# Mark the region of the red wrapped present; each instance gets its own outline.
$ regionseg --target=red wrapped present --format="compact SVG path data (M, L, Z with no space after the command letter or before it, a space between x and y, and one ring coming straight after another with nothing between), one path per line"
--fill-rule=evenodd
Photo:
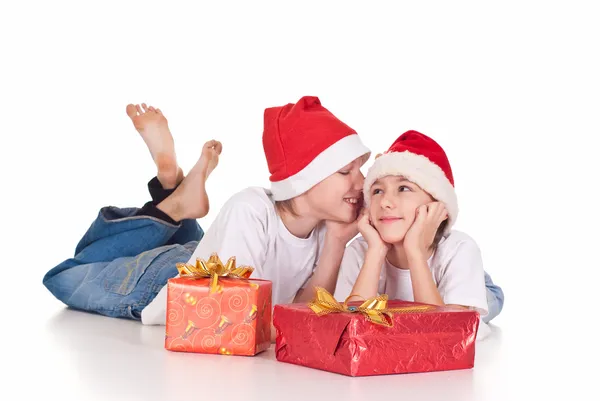
M168 280L166 335L165 348L172 351L233 355L255 355L267 349L271 343L271 303L272 285L271 281L248 278L254 269L245 266L235 267L235 257L231 257L224 266L217 255L213 254L207 261L198 258L196 265L184 264L177 265L181 277Z
M274 311L274 325L277 331L276 346L276 357L278 361L290 363L352 376L361 376L463 369L472 368L474 363L476 334L479 326L479 312L453 307L443 307L403 301L388 301L385 295L367 300L361 304L353 303L340 304L325 289L317 289L316 299L307 305L303 304L276 305Z

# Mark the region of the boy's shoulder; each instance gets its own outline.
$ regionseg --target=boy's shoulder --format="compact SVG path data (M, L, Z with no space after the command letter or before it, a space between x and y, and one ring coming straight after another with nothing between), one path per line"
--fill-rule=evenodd
M271 192L267 189L262 187L252 186L243 189L233 194L226 202L224 206L230 208L240 204L247 205L248 208L257 212L268 211L275 211L274 202L271 196Z
M215 221L217 227L228 224L234 220L241 230L251 228L256 231L261 226L263 231L271 231L277 227L276 221L278 217L269 190L261 187L248 187L235 193L227 199L219 211Z

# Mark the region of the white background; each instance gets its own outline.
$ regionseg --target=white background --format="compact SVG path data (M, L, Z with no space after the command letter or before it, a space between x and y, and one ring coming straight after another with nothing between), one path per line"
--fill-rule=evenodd
M3 287L2 360L13 372L4 378L17 398L37 392L61 395L61 399L169 399L187 396L185 390L218 399L221 392L206 386L206 376L218 365L222 384L228 372L244 368L254 384L248 397L270 398L282 389L301 400L322 393L363 400L372 388L376 396L399 397L409 392L414 398L499 399L538 395L582 398L598 393L592 383L597 372L596 291L598 280L598 155L600 80L598 13L591 2L376 2L329 1L275 2L37 2L3 2L0 11L0 110L2 134L2 249ZM187 171L197 160L202 144L213 137L223 142L223 156L208 185L212 210L200 223L207 228L226 199L248 185L268 186L268 172L261 145L263 108L297 101L302 95L317 95L325 106L356 130L374 153L384 151L404 130L415 129L434 137L447 151L455 176L460 212L456 228L474 236L482 250L486 269L506 293L505 309L495 322L495 337L480 348L474 371L353 379L277 363L272 353L250 362L244 359L173 355L162 349L161 331L134 323L66 311L41 285L44 272L72 255L77 242L103 205L140 206L149 199L145 184L156 173L150 155L124 112L126 104L144 102L161 108L169 120L181 166ZM176 370L184 367L204 371L182 375L190 381L178 387Z

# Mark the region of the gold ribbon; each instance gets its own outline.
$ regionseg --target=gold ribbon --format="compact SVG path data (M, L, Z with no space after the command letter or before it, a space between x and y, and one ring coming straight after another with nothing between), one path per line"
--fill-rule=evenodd
M230 257L225 265L221 261L217 254L213 253L207 261L200 258L196 258L196 264L194 265L187 263L177 263L176 266L182 278L198 279L201 278L210 278L210 293L216 292L218 287L218 281L219 277L227 277L239 279L248 279L254 270L251 266L242 266L236 267L236 261L235 257Z
M434 306L426 305L418 305L405 307L391 308L387 308L388 296L385 294L367 299L359 306L348 306L347 302L350 297L347 298L342 305L324 288L316 287L316 298L307 305L319 316L325 315L331 313L349 312L350 313L360 313L366 316L368 320L374 323L389 327L393 327L393 319L392 315L395 313L406 313L419 312L434 309Z

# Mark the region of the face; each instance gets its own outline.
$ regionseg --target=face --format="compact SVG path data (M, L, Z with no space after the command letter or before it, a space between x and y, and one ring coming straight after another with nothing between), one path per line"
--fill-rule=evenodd
M376 181L370 188L371 202L369 207L369 211L372 224L377 230L384 241L391 244L397 243L402 241L415 219L417 207L434 201L432 197L417 185L400 176L386 176Z
M342 168L315 186L305 193L304 198L305 203L313 216L321 220L330 220L349 223L355 220L362 205L362 189L364 181L364 177L359 168L367 161L368 157L366 156L357 159Z

